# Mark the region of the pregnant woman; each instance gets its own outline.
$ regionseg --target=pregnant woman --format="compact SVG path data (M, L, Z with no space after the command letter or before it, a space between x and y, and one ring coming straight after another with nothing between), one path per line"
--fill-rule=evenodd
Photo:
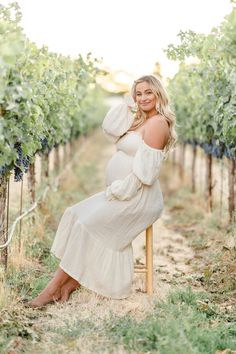
M132 89L133 102L131 103L125 101L117 106L110 109L103 121L102 128L107 137L115 143L116 151L108 163L106 169L106 189L74 205L67 207L60 221L52 247L51 252L61 261L53 278L42 292L34 299L26 304L32 307L41 307L52 301L67 301L71 293L81 285L103 296L116 299L120 299L128 297L131 291L133 275L133 256L132 241L142 232L159 218L163 209L163 198L159 182L160 167L167 154L176 143L177 135L174 128L175 124L175 115L171 110L166 92L160 80L151 74L140 78L134 82ZM135 107L131 107L134 102Z

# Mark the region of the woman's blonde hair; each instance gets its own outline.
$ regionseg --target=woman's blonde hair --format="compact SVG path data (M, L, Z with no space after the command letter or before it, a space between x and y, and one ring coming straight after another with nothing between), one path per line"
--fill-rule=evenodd
M136 88L137 84L144 82L148 83L152 92L153 92L157 99L156 109L158 113L166 118L170 128L170 136L168 141L164 149L166 153L172 150L176 144L178 136L175 130L176 119L175 115L170 108L168 95L161 81L156 77L152 75L148 75L138 78L140 79L135 80L131 89L131 95L136 103ZM141 125L146 121L147 117L146 113L137 107L137 112L136 110L134 122L130 130L134 130Z

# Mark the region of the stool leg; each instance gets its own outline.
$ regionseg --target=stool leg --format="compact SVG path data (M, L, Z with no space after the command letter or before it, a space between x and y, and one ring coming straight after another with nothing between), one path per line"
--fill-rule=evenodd
M153 293L153 227L151 224L146 230L146 266L147 270L146 275L146 291L148 295L152 295Z

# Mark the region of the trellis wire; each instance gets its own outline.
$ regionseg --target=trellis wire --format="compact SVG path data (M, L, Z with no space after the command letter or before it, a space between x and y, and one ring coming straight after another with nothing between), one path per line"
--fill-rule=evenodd
M7 239L5 243L1 245L0 246L0 250L4 250L5 248L9 246L13 237L16 226L18 222L22 220L22 219L33 211L45 198L47 194L51 187L54 191L58 188L59 181L61 177L65 172L71 165L76 156L78 156L76 153L67 164L64 169L56 178L53 186L47 185L47 186L41 195L33 205L27 210L22 214L15 219L11 227L11 230L9 234L8 229L8 220L7 223L7 230L4 235L4 240L6 236L8 238ZM82 147L80 151L80 154L83 150L85 141L82 141ZM8 196L8 216L9 214L9 194ZM9 192L9 187L8 189L8 194Z

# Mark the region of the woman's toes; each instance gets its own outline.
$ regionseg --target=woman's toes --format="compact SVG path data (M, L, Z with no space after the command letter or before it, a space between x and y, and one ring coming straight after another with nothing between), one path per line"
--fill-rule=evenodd
M42 304L31 301L26 302L22 303L24 304L24 307L31 308L45 308L46 306L47 305L42 305Z
M64 291L63 293L62 291L62 295L59 301L61 303L63 303L69 300L70 294L68 291Z
M44 291L34 299L26 303L25 302L25 306L30 307L34 307L34 308L38 307L42 307L50 303L52 303L58 301L61 297L61 290L59 289L53 293L51 293L48 291Z

